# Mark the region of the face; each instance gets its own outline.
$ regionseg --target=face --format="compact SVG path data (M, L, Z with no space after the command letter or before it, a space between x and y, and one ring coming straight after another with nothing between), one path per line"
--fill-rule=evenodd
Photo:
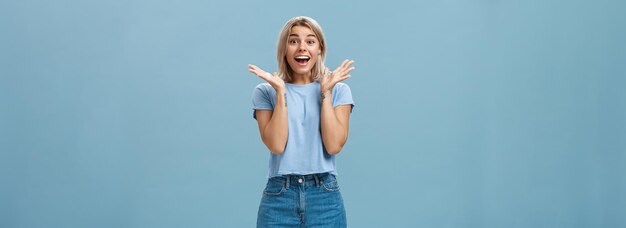
M318 55L322 54L318 38L316 36L312 30L304 26L293 26L287 42L286 53L287 62L295 74L306 75L310 73L317 60Z

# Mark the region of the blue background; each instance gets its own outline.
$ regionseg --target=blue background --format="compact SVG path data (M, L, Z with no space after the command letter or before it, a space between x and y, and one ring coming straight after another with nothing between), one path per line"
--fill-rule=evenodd
M626 44L626 4L622 1L532 1L468 0L375 2L295 1L278 2L208 1L21 1L1 1L0 7L0 227L253 227L267 172L268 153L261 141L251 110L251 92L261 80L247 72L246 64L254 63L269 71L275 70L275 42L284 21L299 14L313 17L324 27L329 47L327 65L333 69L345 58L355 59L357 68L348 82L357 105L352 115L350 138L338 158L339 179L351 227L626 227Z

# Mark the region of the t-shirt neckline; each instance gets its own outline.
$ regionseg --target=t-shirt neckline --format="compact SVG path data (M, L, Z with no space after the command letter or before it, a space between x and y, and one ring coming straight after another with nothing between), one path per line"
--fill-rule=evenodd
M299 84L285 83L286 85L300 87L308 86L312 86L316 84L317 83L319 82L316 81L312 81L314 82L303 84Z

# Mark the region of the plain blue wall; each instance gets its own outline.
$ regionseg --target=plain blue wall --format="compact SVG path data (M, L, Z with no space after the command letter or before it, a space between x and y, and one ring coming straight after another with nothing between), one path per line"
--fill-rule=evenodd
M267 171L268 154L259 137L251 109L251 91L261 80L247 72L246 64L254 63L269 71L275 69L275 42L281 26L292 16L307 15L319 20L326 33L329 46L328 66L334 68L345 58L355 59L357 69L347 83L351 86L356 105L352 115L350 139L338 158L339 179L351 227L626 227L626 67L626 4L622 1L511 1L485 0L369 2L301 1L270 2L216 1L68 1L1 1L0 6L0 227L253 227Z

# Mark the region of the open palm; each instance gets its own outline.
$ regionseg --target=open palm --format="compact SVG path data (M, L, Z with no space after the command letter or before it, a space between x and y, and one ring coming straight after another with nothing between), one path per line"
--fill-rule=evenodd
M272 74L271 74L254 65L250 64L248 66L249 73L250 72L256 75L267 82L277 91L284 90L285 88L285 83L283 79L278 76L276 72Z
M331 90L337 83L347 79L352 76L348 74L355 68L350 66L354 63L354 60L349 60L345 59L341 65L337 67L334 71L330 72L328 68L325 68L324 75L320 81L321 88L321 92L325 92Z

